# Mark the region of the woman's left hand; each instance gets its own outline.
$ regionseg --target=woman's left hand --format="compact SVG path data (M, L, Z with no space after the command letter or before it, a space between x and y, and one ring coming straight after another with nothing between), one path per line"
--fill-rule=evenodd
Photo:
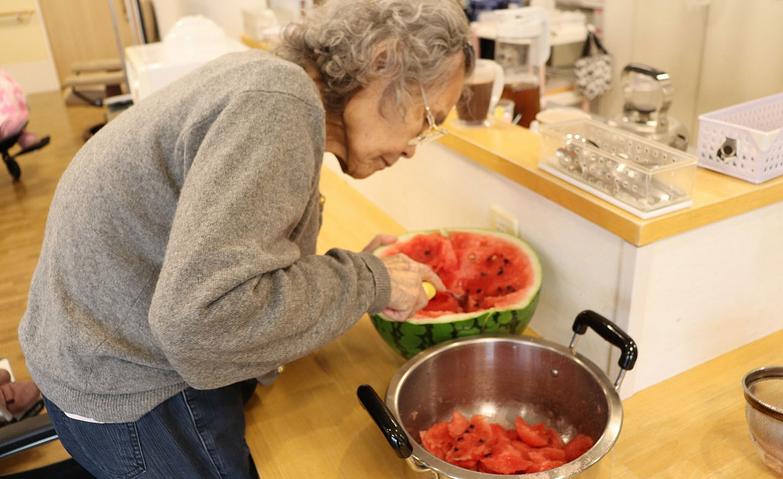
M363 248L362 252L372 252L376 249L381 246L386 246L392 244L396 242L398 238L394 235L384 234L379 234L374 237L367 246Z

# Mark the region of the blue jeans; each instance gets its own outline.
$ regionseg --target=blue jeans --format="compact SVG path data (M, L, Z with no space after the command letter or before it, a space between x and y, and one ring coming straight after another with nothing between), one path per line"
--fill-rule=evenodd
M184 478L189 479L214 478L249 479L258 477L244 438L244 404L252 395L257 381L252 380L213 390L197 390L189 388L168 399L134 422L101 424L90 423L69 418L51 401L44 399L49 415L64 447L78 463L99 479L159 478L164 479Z

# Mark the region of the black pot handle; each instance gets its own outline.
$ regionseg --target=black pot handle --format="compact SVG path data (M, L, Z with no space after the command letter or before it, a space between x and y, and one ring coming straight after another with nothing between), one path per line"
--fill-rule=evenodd
M638 349L634 340L624 331L614 323L601 315L593 311L585 310L578 314L575 319L572 328L574 334L569 347L573 350L575 350L577 338L586 333L588 326L592 329L604 339L617 347L621 350L621 354L618 364L621 369L620 375L615 382L615 387L618 389L623 378L624 372L633 368L638 356Z
M386 405L371 386L364 384L357 387L357 395L362 405L374 421L398 456L401 458L406 459L412 455L412 447L404 430L396 419Z

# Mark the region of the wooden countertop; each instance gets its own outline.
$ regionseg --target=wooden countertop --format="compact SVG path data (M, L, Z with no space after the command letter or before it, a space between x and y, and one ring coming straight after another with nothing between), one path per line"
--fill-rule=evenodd
M462 127L454 123L452 115L445 125L451 134L440 140L442 144L492 170L549 199L613 233L634 245L641 246L734 216L754 210L783 200L783 176L757 186L752 184L698 167L694 181L692 207L648 220L641 219L538 168L539 156L539 136L526 129L508 124L498 124L491 127L473 128Z
M405 362L382 341L365 316L345 335L314 354L290 364L273 386L259 389L247 412L247 441L264 479L348 479L355 478L394 479L420 479L430 477L410 471L404 461L398 459L356 399L355 390L359 384L370 383L382 396L392 375ZM729 353L639 393L624 402L625 422L618 442L610 454L589 471L589 476L603 479L726 478L738 479L774 477L756 457L744 420L744 402L739 380L746 371L761 365L782 363L783 331ZM324 225L319 243L320 251L336 246L360 250L377 232L400 233L401 227L372 205L333 172L324 169L321 189L326 198Z
M783 364L783 329L709 361L656 385L639 392L624 402L625 422L619 441L610 455L613 467L611 478L655 479L674 478L708 478L757 479L778 477L759 460L751 440L744 416L745 403L741 381L747 372L758 367Z

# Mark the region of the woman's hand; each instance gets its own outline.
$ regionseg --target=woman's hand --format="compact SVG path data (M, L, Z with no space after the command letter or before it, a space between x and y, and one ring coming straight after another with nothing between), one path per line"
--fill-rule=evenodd
M446 291L445 287L441 280L429 266L414 261L404 254L395 255L381 258L389 273L391 285L391 296L387 308L383 310L383 314L394 321L405 321L429 303L422 282L427 281L433 284L438 291Z

